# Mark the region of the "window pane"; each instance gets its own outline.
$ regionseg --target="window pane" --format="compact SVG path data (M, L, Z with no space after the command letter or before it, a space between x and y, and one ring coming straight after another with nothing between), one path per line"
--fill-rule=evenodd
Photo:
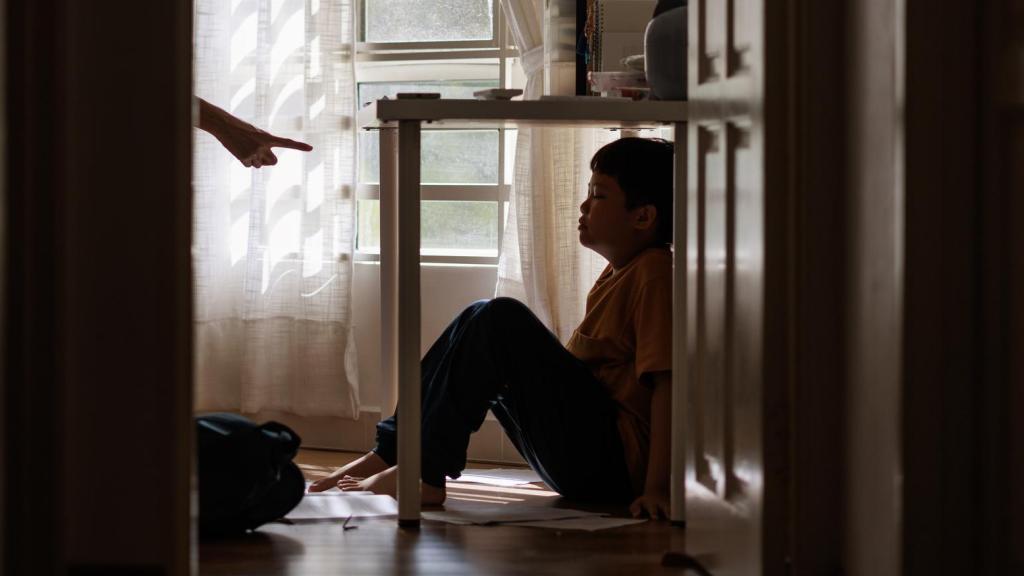
M493 36L492 0L364 0L364 34L366 42L414 42L437 41L488 40Z
M434 254L482 256L497 256L498 214L497 202L489 201L424 201L421 205L421 254ZM357 249L364 252L379 252L380 242L380 217L378 200L358 200Z
M426 130L422 133L421 168L421 182L431 184L496 184L498 180L498 143L496 131L432 131ZM398 92L438 92L445 98L471 98L474 91L499 86L496 79L456 81L363 83L358 86L359 101L365 103L385 97L394 98ZM359 181L363 183L379 183L379 136L377 131L360 131Z
M423 131L421 139L421 182L425 184L496 184L498 180L498 132L494 130L482 131ZM379 183L379 133L374 130L360 133L360 167L359 180L363 183Z

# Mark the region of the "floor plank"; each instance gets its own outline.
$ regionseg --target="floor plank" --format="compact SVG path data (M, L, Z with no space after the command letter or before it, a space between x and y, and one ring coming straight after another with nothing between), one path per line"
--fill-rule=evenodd
M343 532L339 522L291 525L271 524L246 537L205 543L199 545L200 574L212 576L227 575L327 574L364 575L401 574L432 575L464 575L506 574L510 575L678 574L681 570L660 567L662 555L669 550L683 550L684 531L660 521L598 532L560 531L533 528L458 526L425 520L419 530L398 529L395 520L365 519L354 521L360 528ZM567 502L541 485L509 489L449 482L449 498L475 498L509 502L510 507L520 502L626 514L626 510L588 506ZM310 481L357 457L358 454L303 450L296 460Z

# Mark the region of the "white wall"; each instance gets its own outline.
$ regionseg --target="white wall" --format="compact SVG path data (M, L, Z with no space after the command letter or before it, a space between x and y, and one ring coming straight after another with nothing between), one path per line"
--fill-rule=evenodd
M496 266L436 265L424 264L421 268L422 312L421 355L425 353L454 317L472 302L493 297L497 271ZM357 262L355 267L353 307L360 380L360 398L363 412L379 413L381 400L380 325L380 266L375 263ZM471 439L468 454L470 459L500 462L524 463L492 415L488 414L487 419L479 431ZM365 433L365 442L372 443L372 435L369 431Z
M453 318L467 306L474 301L493 297L496 280L496 266L458 266L425 264L421 268L422 306L421 354L425 352ZM380 409L381 397L380 332L380 266L373 262L356 262L354 276L353 315L359 366L360 399L363 411Z
M358 420L321 417L298 417L284 413L266 412L252 416L258 421L273 419L291 426L301 436L305 447L358 451L368 450L373 446L376 424L380 419L381 385L380 339L380 266L373 262L356 262L353 286L353 319L358 357L361 414ZM438 265L424 264L421 268L422 308L421 344L423 354L455 316L474 301L493 297L496 278L496 266ZM482 427L471 439L468 455L473 460L522 464L523 460L504 434L496 420L489 414Z

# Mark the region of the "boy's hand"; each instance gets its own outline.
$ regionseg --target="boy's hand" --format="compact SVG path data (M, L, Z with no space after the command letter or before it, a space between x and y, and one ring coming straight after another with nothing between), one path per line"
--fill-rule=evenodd
M637 498L630 506L630 511L634 517L648 516L653 519L657 519L661 518L665 519L669 519L669 497L667 493L652 493L648 492Z
M630 508L635 518L645 514L652 518L669 518L670 472L671 394L672 389L671 370L650 373L654 388L651 400L651 441L648 460L648 466L643 495L636 499Z

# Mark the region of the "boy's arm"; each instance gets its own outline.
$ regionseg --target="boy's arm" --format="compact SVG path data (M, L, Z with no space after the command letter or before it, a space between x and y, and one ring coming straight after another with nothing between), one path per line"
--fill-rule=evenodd
M650 375L653 382L653 391L651 403L651 429L650 448L644 494L633 502L630 509L634 516L646 514L652 518L669 516L671 421L671 400L672 386L671 371L661 371Z

